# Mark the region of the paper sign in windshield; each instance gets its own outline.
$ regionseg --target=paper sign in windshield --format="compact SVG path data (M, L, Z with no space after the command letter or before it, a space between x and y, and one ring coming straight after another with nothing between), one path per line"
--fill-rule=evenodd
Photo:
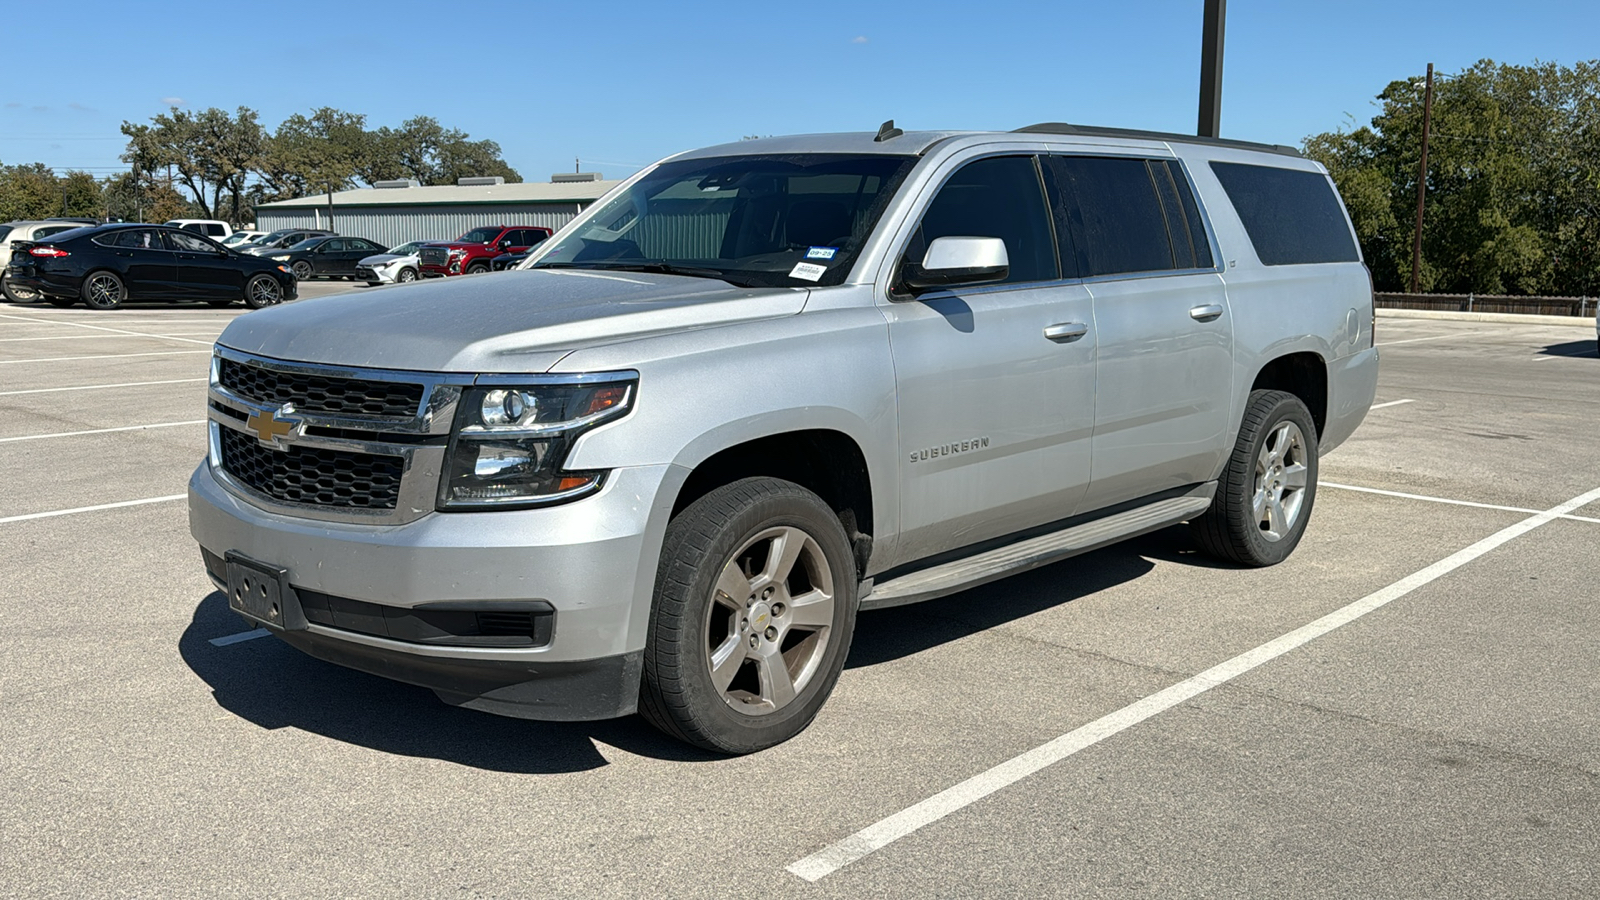
M801 262L796 264L789 274L793 278L814 282L819 280L826 271L826 267L819 265Z

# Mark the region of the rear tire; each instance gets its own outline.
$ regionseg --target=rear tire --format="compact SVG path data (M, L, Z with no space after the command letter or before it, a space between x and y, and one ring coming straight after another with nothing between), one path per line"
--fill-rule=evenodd
M1306 527L1314 504L1318 472L1317 432L1310 412L1299 398L1286 392L1257 390L1251 393L1232 454L1218 482L1217 492L1210 508L1190 525L1199 543L1210 555L1245 566L1262 567L1280 563L1295 549Z
M857 573L851 546L837 515L815 494L794 483L765 477L741 480L712 491L689 506L669 523L663 546L645 651L639 711L647 721L671 736L709 750L739 755L769 748L790 739L808 726L833 690L849 648L856 616Z
M80 288L80 297L86 305L96 310L107 311L118 308L126 297L126 289L124 283L115 273L105 270L100 270L91 273L85 277Z
M0 293L10 302L18 304L29 304L38 302L42 297L36 290L14 286L9 278L0 280Z

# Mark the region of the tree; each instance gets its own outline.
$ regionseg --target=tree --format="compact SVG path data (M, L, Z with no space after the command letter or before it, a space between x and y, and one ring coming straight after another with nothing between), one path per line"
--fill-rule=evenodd
M0 166L0 221L40 219L62 215L62 197L57 179L50 168L39 162L26 165Z
M105 215L105 205L100 184L90 173L79 171L68 171L58 182L63 208L61 215L75 217L84 217L102 219Z
M236 213L249 175L256 167L262 148L263 133L254 111L241 106L235 116L214 107L194 114L174 107L169 113L155 116L149 126L124 121L122 131L130 140L123 158L138 173L168 168L175 171L177 179L188 191L205 218L218 218L223 211L222 196L228 192Z
M297 113L285 120L267 141L257 170L274 200L346 189L366 163L371 151L371 141L364 127L365 117L327 107L316 109L309 117Z
M1600 64L1512 66L1486 60L1436 83L1419 283L1424 290L1445 292L1594 294L1600 291ZM1368 126L1307 137L1306 155L1326 165L1340 189L1379 290L1403 290L1410 277L1423 97L1416 78L1393 81L1377 96L1382 108Z
M371 133L368 158L358 175L369 185L379 180L411 178L425 185L451 185L463 177L500 175L509 183L521 182L521 176L503 160L500 146L492 140L472 141L464 131L443 128L433 117L419 116L404 122L398 130L382 127Z

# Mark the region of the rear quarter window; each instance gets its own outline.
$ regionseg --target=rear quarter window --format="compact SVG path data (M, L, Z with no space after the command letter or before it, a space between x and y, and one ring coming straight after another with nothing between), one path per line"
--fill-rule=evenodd
M1269 266L1359 261L1359 254L1340 202L1329 179L1321 173L1264 166L1213 161L1210 165L1235 209L1262 263Z

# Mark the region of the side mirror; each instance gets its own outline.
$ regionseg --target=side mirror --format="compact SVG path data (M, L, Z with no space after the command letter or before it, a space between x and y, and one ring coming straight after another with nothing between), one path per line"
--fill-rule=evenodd
M508 252L513 245L511 239L506 239L499 242L498 249L502 252Z
M948 286L994 283L1005 280L1009 274L1009 258L1004 241L1000 238L984 237L947 236L935 239L928 247L921 264L906 262L902 268L900 283L914 293Z

